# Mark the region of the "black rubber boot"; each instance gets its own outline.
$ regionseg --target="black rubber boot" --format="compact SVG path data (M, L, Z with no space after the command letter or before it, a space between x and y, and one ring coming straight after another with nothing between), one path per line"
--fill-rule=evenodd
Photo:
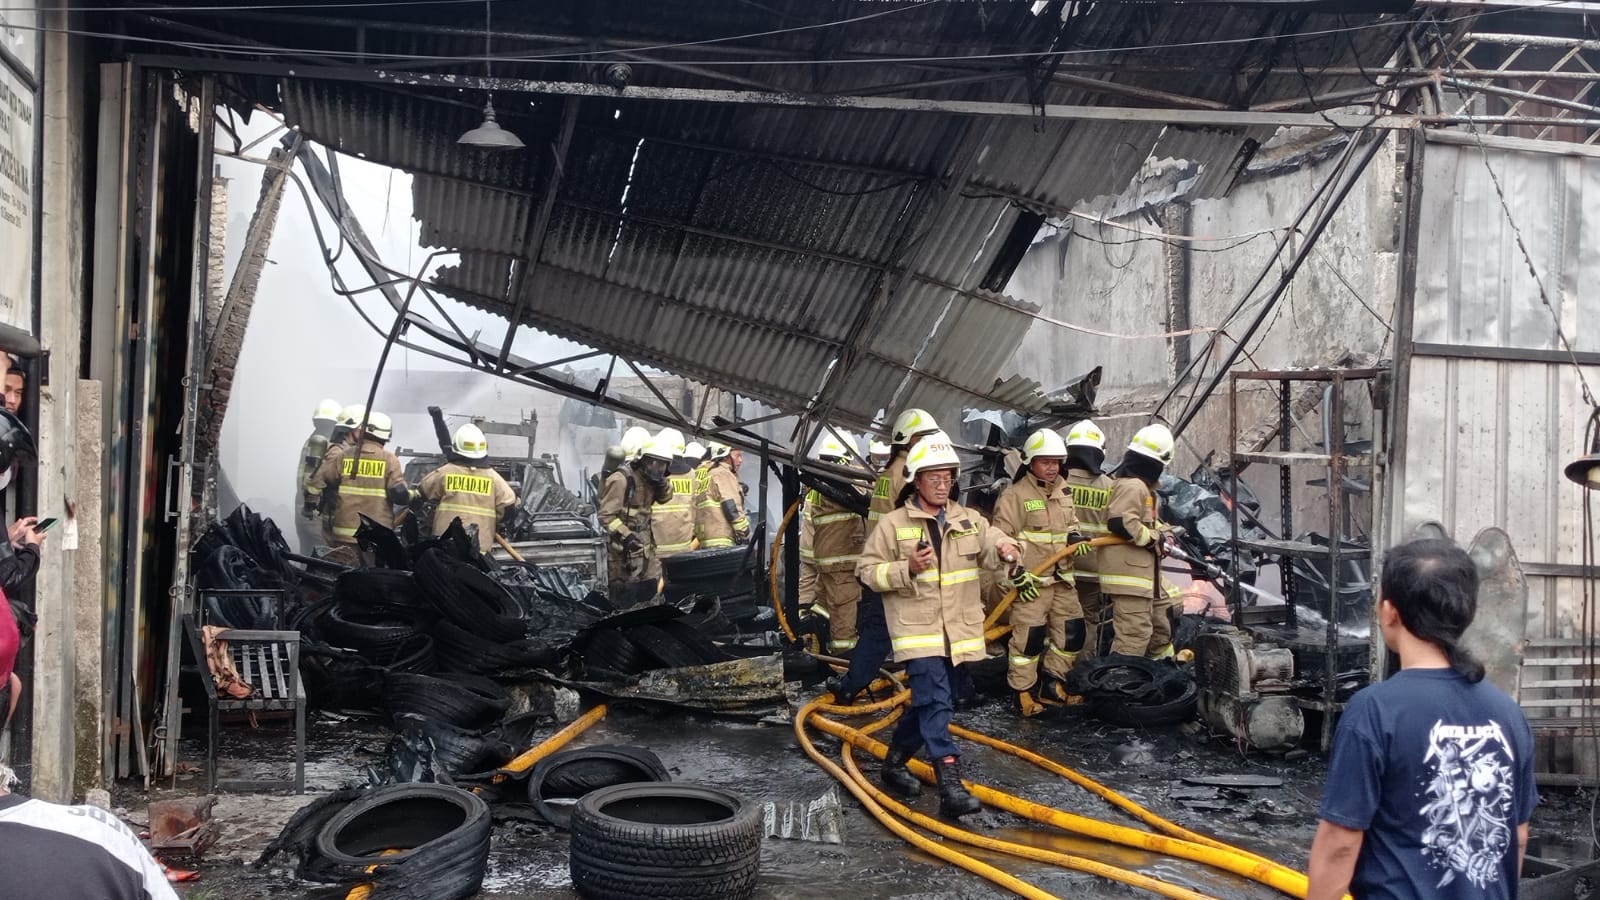
M934 766L937 777L940 804L939 811L941 816L951 819L978 812L981 808L981 804L964 786L961 779L958 756L948 756L940 760L935 761Z
M881 779L885 787L892 793L905 798L920 796L922 783L908 770L907 763L915 754L915 749L907 749L890 746L881 770Z

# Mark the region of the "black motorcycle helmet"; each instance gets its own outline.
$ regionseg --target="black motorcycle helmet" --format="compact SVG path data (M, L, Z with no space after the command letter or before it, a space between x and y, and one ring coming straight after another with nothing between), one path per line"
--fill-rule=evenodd
M15 464L33 466L37 460L37 449L33 436L24 423L13 414L0 408L0 471L8 469Z

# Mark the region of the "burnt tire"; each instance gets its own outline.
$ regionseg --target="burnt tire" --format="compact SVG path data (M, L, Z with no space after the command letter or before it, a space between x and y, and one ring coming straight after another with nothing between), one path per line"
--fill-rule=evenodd
M693 898L728 900L753 896L758 880L762 826L759 807L729 792L710 786L677 783L623 785L600 789L584 796L573 808L571 822L570 870L575 891L590 900L687 900Z
M626 637L643 651L648 668L676 668L699 665L700 657L676 638L655 625L645 624L628 629Z
M1162 699L1156 702L1138 703L1123 701L1096 701L1093 706L1094 714L1103 721L1113 725L1132 728L1170 726L1190 720L1196 715L1198 692L1196 683L1189 679L1167 681Z
M480 798L460 788L434 784L410 784L379 788L350 803L327 820L316 837L315 849L325 862L352 882L369 881L376 885L375 895L437 898L445 900L470 897L479 891L486 871L490 842L491 822L487 805Z
M482 728L498 721L511 705L511 696L502 686L486 677L463 674L432 675L392 672L385 676L383 687L384 709L392 716L405 713L428 717L467 729Z
M587 668L605 670L630 675L643 671L647 663L641 650L623 633L614 629L604 628L595 630L589 635L580 653Z
M617 785L668 782L671 776L654 753L642 748L614 745L599 745L556 753L537 764L529 775L527 789L529 802L548 823L565 830L570 827L570 808L550 802L559 799L576 800L596 790Z
M731 660L734 657L715 644L705 633L683 620L679 619L660 623L658 626L662 631L676 639L692 653L700 664L709 664Z

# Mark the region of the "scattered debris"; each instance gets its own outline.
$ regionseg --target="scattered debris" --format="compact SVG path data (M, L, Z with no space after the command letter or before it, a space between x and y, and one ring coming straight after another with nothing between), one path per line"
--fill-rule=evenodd
M1240 774L1229 774L1225 775L1183 775L1181 779L1185 784L1234 788L1271 788L1283 786L1283 779L1275 776Z
M844 824L842 807L836 787L832 786L820 797L807 801L792 801L781 804L770 800L763 804L764 836L837 844L843 843Z
M200 857L221 837L221 825L212 816L218 797L208 795L203 797L151 801L148 808L149 847L153 852L171 857Z

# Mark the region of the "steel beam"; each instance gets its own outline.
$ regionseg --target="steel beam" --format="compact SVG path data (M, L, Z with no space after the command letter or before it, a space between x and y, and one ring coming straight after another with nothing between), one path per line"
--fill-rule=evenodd
M523 265L519 268L508 289L511 311L507 318L506 334L496 365L503 369L506 365L521 317L527 303L528 273L537 267L547 235L549 221L560 191L567 157L574 133L581 100L570 97L564 102L558 136L551 148L550 175L546 178L540 203L530 214L527 224L527 242Z

